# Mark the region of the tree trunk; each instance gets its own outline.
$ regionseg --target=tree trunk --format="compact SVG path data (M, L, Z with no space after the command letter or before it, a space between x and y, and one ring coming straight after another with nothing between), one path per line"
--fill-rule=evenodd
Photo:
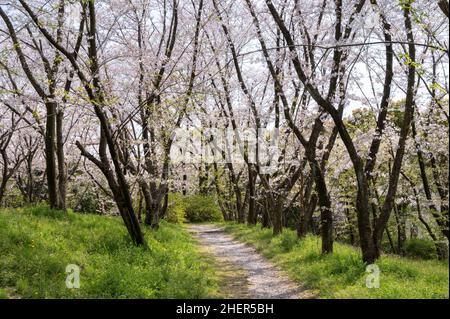
M47 115L45 137L45 156L46 160L47 180L50 207L54 209L60 209L60 204L58 191L57 186L57 168L55 158L55 154L56 120L56 104L53 102L46 102L46 109Z
M310 182L306 185L305 194L303 198L303 203L300 214L297 227L297 238L301 238L305 237L310 230L309 226L318 200L317 194L313 193L312 194L313 184L314 183Z
M6 185L6 184L3 179L2 182L0 185L0 207L3 203L3 199L5 191Z
M249 205L247 219L247 223L255 225L257 221L255 201L255 175L252 168L252 165L248 165L248 181L249 201Z
M362 251L363 261L368 264L372 264L379 256L379 250L375 247L374 242L372 236L373 236L371 227L370 216L369 210L370 212L368 193L368 186L365 179L364 172L361 170L358 175L359 175L359 181L358 190L356 204L356 210L358 218L358 227L360 242L361 249Z
M30 154L29 154L27 158L27 174L28 178L27 185L27 195L28 203L32 203L33 201L33 189L34 185L33 166L33 159L34 155Z
M241 195L241 191L239 187L236 182L233 186L234 191L236 200L236 210L237 218L238 222L243 223L245 222L244 217L242 200Z
M356 229L354 219L349 208L350 203L348 202L346 202L346 208L344 209L344 213L346 217L347 221L347 223L346 228L350 243L352 246L356 245Z
M58 192L59 198L58 209L66 211L66 190L67 178L65 164L64 146L63 131L63 118L64 114L62 110L58 110L56 117L56 141L57 149L56 147L57 154L56 152L58 164Z
M389 219L394 203L403 159L405 151L406 143L413 118L415 103L414 99L415 89L414 91L416 70L415 57L416 53L410 13L410 6L404 6L403 8L404 22L407 35L408 45L408 52L410 61L408 63L408 72L407 89L405 102L405 106L402 125L400 131L400 135L392 169L392 172L390 176L388 189L379 218L377 220L376 226L373 237L375 249L379 258L381 245L382 235Z
M142 189L140 186L138 194L138 202L137 213L137 217L139 222L142 222L142 216L143 202L143 198Z
M393 253L396 253L397 252L395 247L394 244L393 240L388 227L386 227L386 232L391 248Z
M276 197L275 200L273 207L271 207L272 213L273 233L274 236L281 234L283 229L283 213L282 200L278 197Z
M152 207L152 200L150 190L148 184L142 181L141 186L142 194L144 199L145 209L145 215L144 222L147 226L152 224L153 215L152 217L153 212Z
M397 252L398 254L403 256L405 255L404 244L406 240L406 227L404 217L404 211L405 205L403 204L398 207L398 205L394 204L394 212L397 225Z
M328 193L324 176L319 167L317 162L311 158L311 167L316 187L316 191L318 195L318 200L319 202L321 215L320 220L320 224L322 243L322 253L333 253L333 217L331 209L331 201Z
M269 228L271 224L270 221L269 209L267 203L267 199L265 199L263 200L262 213L262 227L265 228Z

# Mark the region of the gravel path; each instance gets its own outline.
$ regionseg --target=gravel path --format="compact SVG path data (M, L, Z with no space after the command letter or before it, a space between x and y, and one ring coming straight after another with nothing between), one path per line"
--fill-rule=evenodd
M287 275L262 256L252 247L236 240L222 229L214 225L204 225L189 225L188 229L200 243L203 249L214 257L218 264L218 268L224 278L224 287L221 288L225 294L226 298L249 298L286 299L311 298L310 294L288 279Z

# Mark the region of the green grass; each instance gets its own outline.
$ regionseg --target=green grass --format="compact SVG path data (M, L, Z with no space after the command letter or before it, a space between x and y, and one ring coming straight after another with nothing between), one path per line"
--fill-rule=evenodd
M69 212L66 218L61 212L53 211L44 206L39 207L0 210L0 298L164 298L204 298L218 296L216 278L208 260L198 250L194 241L181 225L175 225L162 221L158 231L145 230L145 236L150 249L134 247L121 220L117 218L94 215L82 215ZM65 271L68 264L77 264L80 268L80 289L67 289L65 283L67 275Z
M449 298L449 263L435 260L418 260L387 255L382 256L377 264L380 270L380 288L366 288L366 265L362 262L359 250L351 246L338 243L334 244L334 254L322 256L320 237L310 236L298 241L294 231L287 229L279 236L273 238L271 229L263 229L259 226L250 226L234 223L222 223L227 231L231 233L238 239L252 245L265 256L285 270L293 280L311 290L320 298Z

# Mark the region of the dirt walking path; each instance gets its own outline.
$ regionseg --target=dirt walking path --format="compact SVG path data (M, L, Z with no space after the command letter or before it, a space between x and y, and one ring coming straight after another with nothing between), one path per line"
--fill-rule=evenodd
M290 280L285 273L266 259L253 248L246 244L239 242L221 228L214 225L201 224L203 225L188 225L187 228L199 242L205 252L211 254L217 262L220 274L223 278L223 287L221 287L226 298L249 298L286 299L311 298L311 294L306 291Z

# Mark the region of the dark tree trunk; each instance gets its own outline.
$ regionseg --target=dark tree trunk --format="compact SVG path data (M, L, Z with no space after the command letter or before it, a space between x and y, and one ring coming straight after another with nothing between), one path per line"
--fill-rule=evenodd
M359 175L358 186L358 190L356 204L356 208L358 224L358 228L361 248L363 257L363 261L368 264L372 264L378 258L379 254L373 240L372 235L372 231L370 217L370 207L369 202L367 181L362 170L361 170Z
M45 156L46 160L47 180L50 207L54 209L60 209L60 203L57 184L57 167L55 159L56 149L55 151L56 133L56 104L53 102L46 102L46 109L47 115L45 137Z
M318 164L315 160L311 158L310 161L312 173L315 181L316 191L318 195L318 199L320 207L321 216L320 221L320 225L322 241L322 253L333 253L333 217L331 209L331 201L327 189L325 179L321 170Z
M448 19L449 15L449 4L448 0L439 0L438 3L439 7L443 13L447 16Z
M263 200L262 211L262 227L265 228L270 228L271 224L269 212L269 209L267 203L267 199L265 199Z
M283 210L282 199L277 196L276 198L274 195L275 199L274 202L271 208L272 212L273 236L274 235L275 236L281 234L283 229Z
M394 204L394 213L397 226L397 253L400 255L404 256L405 254L404 244L406 240L406 226L405 222L404 213L405 205L401 203L400 208L398 205Z
M248 182L249 202L247 220L248 225L249 224L256 224L257 220L256 211L255 187L255 174L253 170L252 165L248 165Z
M297 227L297 235L299 239L305 237L310 230L309 226L312 218L313 213L317 204L318 198L316 194L312 192L313 188L312 180L308 179L301 202L301 210L299 216Z
M58 110L56 117L56 144L57 146L56 151L58 166L58 192L59 198L58 209L66 211L66 189L67 177L65 165L64 145L63 132L63 118L64 114L62 110Z
M396 253L396 249L394 245L394 244L390 231L388 227L386 227L386 232L390 245L391 248L393 253Z
M142 222L142 215L143 203L143 199L142 188L140 187L138 194L138 200L137 217L139 222Z
M144 223L147 225L151 225L152 223L153 218L152 213L153 215L152 204L152 200L150 191L149 187L147 183L143 182L141 185L141 188L144 200L145 208L145 216Z
M219 207L222 213L224 220L227 221L229 220L229 215L225 206L222 199L222 194L219 181L219 175L218 166L216 161L213 162L214 178L214 184L217 198Z
M6 184L4 180L3 179L0 185L0 207L3 203L3 199L5 192Z
M350 210L347 206L345 209L345 215L347 219L347 233L348 231L349 240L351 245L354 246L356 242L355 229L353 218L351 217ZM347 205L348 207L348 202Z
M28 177L27 186L27 193L28 203L32 203L33 201L33 192L34 180L33 171L32 167L33 167L32 163L33 161L33 157L29 155L29 156L27 159L27 173Z
M244 216L242 199L240 187L236 184L238 183L236 181L233 186L234 191L235 195L236 203L236 210L237 218L238 222L243 223L245 222Z
M165 218L167 213L168 203L169 192L167 190L164 196L163 207L162 206L161 217L164 218Z
M403 9L404 21L408 42L408 52L410 61L408 64L408 77L404 113L400 131L400 135L389 182L388 190L386 196L382 209L374 230L374 242L378 258L380 254L382 235L389 219L394 203L403 159L405 151L406 143L413 118L415 101L414 100L414 90L416 70L415 61L415 52L416 54L410 14L411 6L404 6Z

